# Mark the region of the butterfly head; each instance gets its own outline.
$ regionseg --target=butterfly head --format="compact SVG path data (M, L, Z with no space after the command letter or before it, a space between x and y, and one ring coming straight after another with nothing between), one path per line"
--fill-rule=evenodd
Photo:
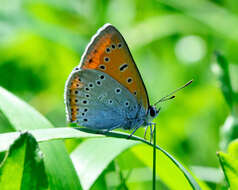
M159 115L160 109L161 108L158 109L154 106L149 106L147 114L147 122L150 123L156 116L157 118L158 113Z

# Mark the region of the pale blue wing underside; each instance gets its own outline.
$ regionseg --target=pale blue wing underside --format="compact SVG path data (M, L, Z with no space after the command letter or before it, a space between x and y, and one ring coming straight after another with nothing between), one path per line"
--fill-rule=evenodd
M131 129L142 125L145 121L146 113L144 109L141 105L138 105L136 98L124 87L110 76L103 72L97 70L85 69L81 70L74 70L70 76L67 82L66 87L65 98L67 117L70 122L72 122L71 107L76 105L78 110L76 115L77 120L73 121L73 122L85 127L97 129L104 129L111 130L117 128ZM75 102L71 102L69 97L73 95L70 89L71 82L75 77L79 77L81 82L82 82L83 86L77 89L77 94L74 94L76 99Z

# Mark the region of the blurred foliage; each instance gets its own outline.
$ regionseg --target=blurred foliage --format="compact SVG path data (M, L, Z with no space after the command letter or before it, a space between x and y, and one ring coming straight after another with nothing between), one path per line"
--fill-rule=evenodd
M226 180L228 185L231 190L236 190L238 187L238 160L237 162L238 156L238 142L237 140L230 142L228 149L228 153L219 152L218 155L221 166L225 175Z
M238 137L238 99L236 99L237 93L233 90L230 79L229 69L228 64L224 56L223 56L217 52L216 54L217 58L218 65L220 66L219 71L217 74L219 78L221 86L221 89L223 93L225 99L231 111L230 115L228 116L222 128L221 129L221 139L222 137L220 144L222 149L225 150L230 142Z
M159 0L143 1L135 0L129 1L87 0L0 0L0 85L16 94L32 105L44 115L57 127L66 126L63 100L64 86L67 77L71 71L78 63L86 45L92 36L104 23L109 22L118 28L126 39L146 85L152 103L161 97L190 79L194 79L194 83L188 88L178 94L176 99L163 105L159 117L155 120L157 124L157 143L181 160L189 167L196 166L201 167L205 170L194 170L195 174L206 182L213 189L221 189L224 182L218 177L221 173L210 173L213 179L206 177L208 167L219 168L219 163L215 152L220 149L221 140L220 133L221 127L227 123L228 115L234 119L229 122L237 120L238 80L238 58L237 54L238 44L238 4L236 0L179 0ZM140 169L147 168L134 152L122 154L118 159L119 166L121 159L127 160L124 164L123 171L136 162L134 176L141 176ZM225 70L229 75L229 81L224 80L222 85L214 74L221 71L214 57L214 50L222 52L228 61ZM128 188L136 187L145 189L151 186L151 180L142 175L140 180L128 181ZM0 132L15 131L15 129L0 112ZM106 181L108 173L105 171L93 187L97 190L97 183L102 189L110 183ZM231 96L235 103L231 103L224 93L224 84L232 86L232 91L237 93ZM70 140L66 144L70 150L81 142ZM144 130L139 129L136 135L143 136ZM230 130L229 138L233 135L232 139L238 137ZM167 189L166 185L160 183L161 189ZM129 155L133 155L134 160L128 159ZM224 151L229 139L222 148Z

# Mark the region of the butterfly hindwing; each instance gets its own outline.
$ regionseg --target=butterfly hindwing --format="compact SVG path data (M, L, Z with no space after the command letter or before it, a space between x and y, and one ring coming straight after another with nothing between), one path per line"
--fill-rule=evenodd
M110 130L118 127L129 128L134 125L130 120L136 118L138 113L145 114L145 110L139 106L136 99L128 90L115 80L107 74L103 72L97 70L85 69L80 70L75 70L70 76L66 85L65 100L68 119L69 121L74 123L78 123L83 126L91 128L102 129L106 129ZM137 121L135 122L142 124L142 120L141 123Z
M103 27L102 27L92 39L85 51L82 57L80 67L82 69L93 69L101 71L107 74L117 81L130 91L130 93L136 97L138 104L142 105L147 111L149 103L147 92L139 72L135 64L131 54L127 45L124 39L118 30L110 24L107 24Z

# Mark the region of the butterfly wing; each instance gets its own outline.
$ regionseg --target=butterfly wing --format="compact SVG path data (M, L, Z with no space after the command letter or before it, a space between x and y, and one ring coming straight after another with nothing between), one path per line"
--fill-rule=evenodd
M110 130L121 127L129 129L142 125L144 121L142 115L145 116L146 113L144 109L138 105L136 98L124 87L118 82L108 75L107 74L97 70L87 69L73 71L69 78L67 82L65 94L65 99L68 121L79 124L86 127L97 129L106 129Z
M85 69L95 69L103 72L107 74L113 78L125 87L136 97L138 104L142 105L148 111L149 103L147 92L145 86L138 70L132 56L126 43L123 37L117 29L110 24L106 24L100 29L92 39L85 51L82 57L80 64L80 68Z

